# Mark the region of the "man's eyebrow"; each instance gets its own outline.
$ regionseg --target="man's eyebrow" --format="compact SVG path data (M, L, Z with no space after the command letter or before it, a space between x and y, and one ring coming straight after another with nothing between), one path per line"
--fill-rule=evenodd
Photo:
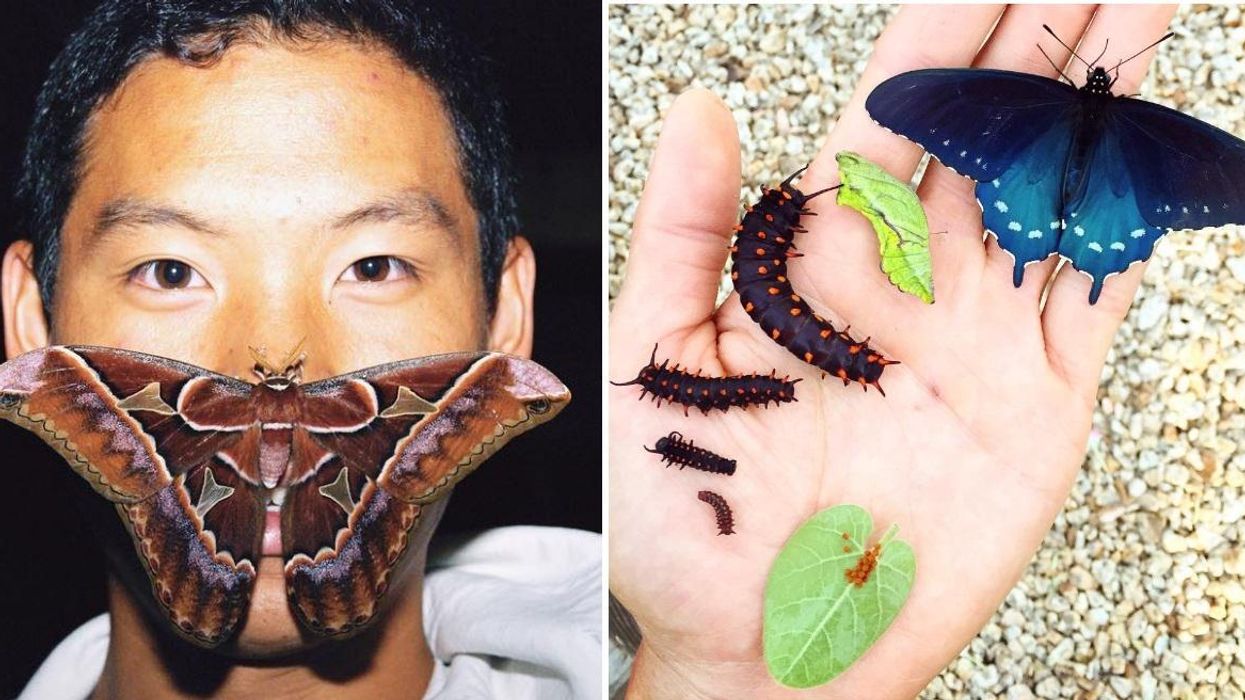
M381 223L400 218L414 225L430 225L450 232L455 229L456 222L446 206L434 195L422 189L410 187L391 195L383 197L336 218L330 226L334 229L340 229L361 223Z
M414 225L430 225L448 232L454 231L456 222L446 206L434 195L416 187L410 187L380 198L342 215L333 218L330 224L331 229L340 229L361 223L381 223L400 218ZM96 245L118 228L143 225L176 226L202 234L217 237L223 236L221 229L215 227L196 214L172 205L154 203L130 197L122 197L107 202L96 215L89 240L90 245Z
M221 236L221 232L193 213L174 206L155 204L132 198L125 197L108 201L98 212L91 233L90 242L94 243L104 239L111 231L124 226L155 225L173 225L211 236Z

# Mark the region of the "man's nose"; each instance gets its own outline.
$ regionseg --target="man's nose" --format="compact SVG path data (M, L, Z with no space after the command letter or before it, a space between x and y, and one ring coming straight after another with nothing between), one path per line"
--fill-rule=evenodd
M283 295L266 295L261 303L248 303L249 312L238 314L236 321L230 323L222 341L232 344L228 369L231 374L253 381L257 379L257 369L270 374L281 373L297 365L301 381L312 381L335 375L336 358L331 356L332 348L343 345L332 340L326 312L321 302L306 295Z

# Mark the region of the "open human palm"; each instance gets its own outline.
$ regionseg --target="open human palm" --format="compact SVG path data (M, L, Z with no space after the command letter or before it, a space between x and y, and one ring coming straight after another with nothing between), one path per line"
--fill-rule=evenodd
M729 112L709 92L692 91L680 97L668 113L635 223L627 277L611 315L610 378L631 379L658 343L657 357L711 375L778 372L798 379L795 403L684 416L683 406L638 402L639 386L615 387L610 391L610 587L636 617L644 636L630 686L635 697L780 697L788 693L767 676L761 645L763 593L770 564L798 524L823 508L842 503L860 504L873 515L877 533L896 522L917 555L917 574L910 598L892 626L858 664L818 692L829 698L912 698L976 634L1021 574L1066 498L1084 454L1102 363L1140 281L1143 264L1110 279L1097 305L1088 305L1089 278L1049 260L1029 266L1022 288L1011 284L1012 258L984 234L970 181L932 163L918 190L934 232L931 238L936 304L928 305L893 288L878 269L876 238L862 216L834 204L833 193L814 199L796 242L804 256L790 263L791 284L815 309L900 364L887 367L879 381L886 395L828 377L773 342L746 316L735 294L715 309L715 291L738 209L739 145ZM1108 36L1121 57L1157 38L1173 14L1169 7L1013 7L904 7L884 33L850 103L798 186L806 193L838 183L834 154L845 149L859 152L903 180L913 175L921 149L871 123L862 105L872 86L901 71L930 66L976 65L1055 75L1036 48L1045 22L1070 44L1099 49ZM732 477L667 469L644 448L672 430L739 463ZM737 535L718 537L711 510L695 498L701 488L722 493L734 510ZM1116 93L1134 91L1153 52L1121 67ZM1061 66L1069 54L1046 45L1047 53Z

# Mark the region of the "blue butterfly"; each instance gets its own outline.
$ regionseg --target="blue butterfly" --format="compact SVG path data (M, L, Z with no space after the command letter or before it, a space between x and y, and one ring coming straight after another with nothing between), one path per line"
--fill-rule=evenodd
M1075 57L1087 66L1087 83L1080 88L1049 78L1017 72L981 69L927 69L902 73L881 83L867 98L866 110L877 123L920 144L943 164L976 181L975 193L983 212L983 225L1015 259L1013 283L1021 286L1025 266L1058 253L1093 280L1088 302L1096 303L1106 278L1150 257L1156 240L1169 230L1245 223L1245 141L1203 122L1161 105L1110 93L1115 81L1106 69Z

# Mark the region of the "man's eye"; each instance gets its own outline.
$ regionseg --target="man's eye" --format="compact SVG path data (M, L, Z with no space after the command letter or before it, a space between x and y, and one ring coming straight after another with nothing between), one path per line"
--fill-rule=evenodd
M362 259L354 263L341 276L342 281L355 282L379 282L415 276L413 266L405 261L389 256L376 256Z
M206 282L194 268L184 262L168 259L164 259L145 263L135 268L130 274L130 279L139 284L153 289L172 290L207 286Z

